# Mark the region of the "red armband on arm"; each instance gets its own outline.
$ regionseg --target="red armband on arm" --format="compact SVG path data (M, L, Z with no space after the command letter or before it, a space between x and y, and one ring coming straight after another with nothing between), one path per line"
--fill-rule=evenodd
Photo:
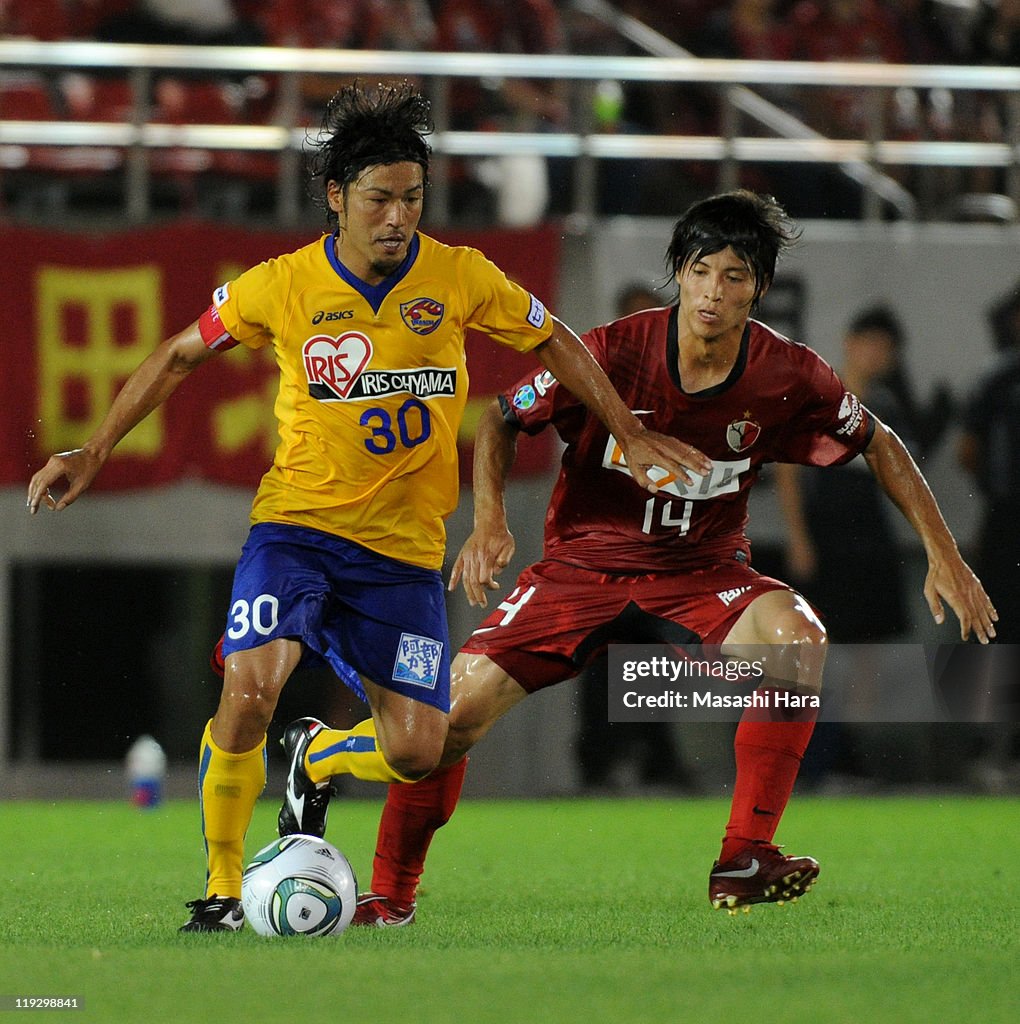
M217 351L225 351L235 347L238 343L223 326L216 305L212 305L199 317L199 328L203 341L207 348Z

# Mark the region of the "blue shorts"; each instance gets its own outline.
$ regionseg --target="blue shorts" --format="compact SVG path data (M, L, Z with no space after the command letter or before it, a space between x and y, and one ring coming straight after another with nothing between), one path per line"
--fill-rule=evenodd
M283 637L300 640L311 654L325 660L348 687L365 700L358 673L385 688L448 712L450 704L450 657L444 586L440 573L387 558L344 539L313 529L290 525L263 523L252 526L236 569L223 649L224 657Z

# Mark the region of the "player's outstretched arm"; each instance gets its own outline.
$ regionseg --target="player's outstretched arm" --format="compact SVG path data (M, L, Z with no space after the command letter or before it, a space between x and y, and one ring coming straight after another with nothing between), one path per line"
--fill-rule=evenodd
M469 604L487 608L486 590L499 589L495 578L509 564L515 549L514 539L508 528L505 507L505 485L516 456L518 430L505 421L498 402L494 401L486 409L479 422L474 444L473 475L474 507L474 529L462 547L456 559L449 582L450 592L462 581Z
M53 455L29 482L27 508L34 515L43 503L51 510L59 511L70 505L89 487L116 445L130 430L167 399L187 374L216 353L203 344L197 321L183 331L164 341L138 366L125 383L96 432L81 448ZM50 491L61 481L66 481L66 489L56 498Z
M656 493L658 489L647 473L653 466L658 466L689 484L694 483L688 471L704 476L711 472L712 461L696 448L678 439L647 430L619 397L602 368L579 339L565 324L553 317L553 335L535 350L542 362L567 389L599 418L620 444L627 464L636 482L650 492Z
M943 600L949 603L959 620L962 640L966 640L972 633L984 645L995 637L995 623L998 617L991 601L980 582L961 556L956 543L946 524L933 494L910 454L897 435L877 419L875 433L865 453L865 459L881 486L899 508L921 539L928 559L928 570L923 591L935 621L941 625L945 618Z

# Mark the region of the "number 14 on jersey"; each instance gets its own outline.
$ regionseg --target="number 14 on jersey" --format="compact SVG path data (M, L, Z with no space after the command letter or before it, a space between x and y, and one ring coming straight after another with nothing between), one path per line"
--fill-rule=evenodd
M653 496L646 501L642 532L648 534L653 533L653 527L660 525L666 528L678 528L679 536L685 536L689 530L694 501L689 500L682 500L681 514L677 517L673 514L674 500L664 500L656 523L656 503L659 496Z

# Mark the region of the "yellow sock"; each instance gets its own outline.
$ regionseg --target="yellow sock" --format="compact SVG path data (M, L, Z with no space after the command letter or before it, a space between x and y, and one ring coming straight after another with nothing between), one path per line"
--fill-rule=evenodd
M363 780L385 782L406 782L410 781L396 772L386 761L378 746L374 719L368 718L349 730L323 729L310 743L306 757L305 769L312 782L320 782L337 774L348 773Z
M240 898L243 863L243 843L256 801L264 788L266 780L265 738L254 750L238 754L224 752L212 740L210 722L206 727L201 743L199 785L203 831L206 844L208 869L206 895Z

